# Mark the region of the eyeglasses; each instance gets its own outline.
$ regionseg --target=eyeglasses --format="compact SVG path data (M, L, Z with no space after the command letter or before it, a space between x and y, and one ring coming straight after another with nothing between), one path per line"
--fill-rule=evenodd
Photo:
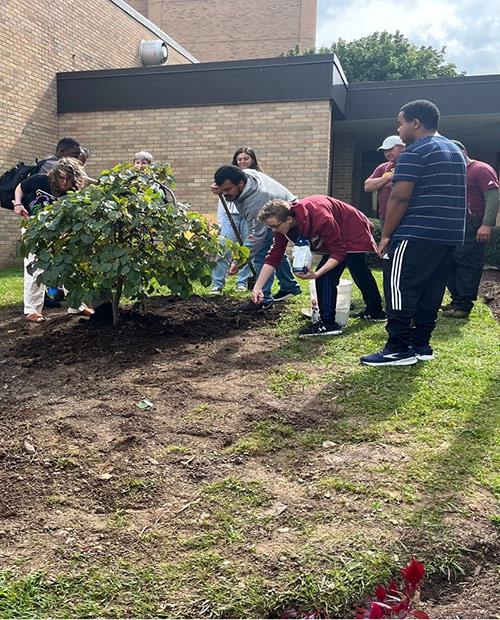
M285 222L286 218L275 224L267 224L270 229L272 230L276 230Z

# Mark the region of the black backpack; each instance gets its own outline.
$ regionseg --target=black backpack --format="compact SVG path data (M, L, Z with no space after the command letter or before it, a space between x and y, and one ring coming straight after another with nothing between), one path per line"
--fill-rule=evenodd
M25 165L24 162L20 162L10 169L5 172L0 178L0 206L5 209L14 210L14 205L13 204L15 189L17 185L30 176L38 173L40 169L46 161L46 159L38 161L31 165Z

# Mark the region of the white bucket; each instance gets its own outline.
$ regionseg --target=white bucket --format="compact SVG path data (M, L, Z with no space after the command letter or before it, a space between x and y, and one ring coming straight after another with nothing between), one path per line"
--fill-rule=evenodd
M337 287L336 317L335 320L343 327L347 324L350 311L352 292L352 282L348 279L341 279ZM302 308L301 313L305 316L312 317L313 308L317 307L317 302L316 285L315 280L310 280L309 284L311 301L311 305L307 308Z
M336 317L335 319L338 324L343 327L347 324L349 317L352 293L352 282L348 279L341 279L337 287Z

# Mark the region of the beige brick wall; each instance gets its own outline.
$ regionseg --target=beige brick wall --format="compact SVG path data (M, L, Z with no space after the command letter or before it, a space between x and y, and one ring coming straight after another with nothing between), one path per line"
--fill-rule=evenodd
M0 11L0 46L2 95L0 99L0 171L21 160L31 162L34 157L43 157L52 152L59 137L65 135L64 131L58 133L57 121L55 73L62 71L133 67L141 66L137 48L141 40L158 39L156 35L109 0L93 0L87 3L80 0L65 0L64 4L50 0L2 0ZM14 243L18 236L18 223L4 209L0 209L0 265L11 262L15 252ZM168 63L175 64L189 61L171 48ZM76 126L71 136L85 143Z
M352 189L353 181L354 138L350 135L344 134L341 135L337 134L334 139L333 162L333 171L332 175L333 181L333 196L336 198L346 202L352 205L353 199Z
M298 44L303 48L313 47L315 43L317 0L129 0L129 4L169 33L175 40L188 49L202 62L222 60L274 57Z
M177 181L177 194L180 200L191 202L195 209L208 213L215 212L215 199L209 189L216 168L231 161L234 150L243 145L249 145L255 149L266 172L300 196L327 192L330 142L330 103L325 101L180 108L134 111L64 114L60 116L59 127L62 134L77 134L93 153L87 167L89 174L94 175L118 161L130 161L136 151L142 149L150 151L157 160L166 160L172 164Z

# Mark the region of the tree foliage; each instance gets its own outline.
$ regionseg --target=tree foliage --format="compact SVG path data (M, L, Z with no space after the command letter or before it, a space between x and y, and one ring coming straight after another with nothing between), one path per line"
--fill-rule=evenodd
M166 202L167 188L175 186L171 168L168 164L155 164L140 171L129 165L118 165L102 174L97 183L77 192L70 192L29 219L22 243L23 254L33 253L36 257L31 268L44 270L37 280L49 286L65 286L69 292L66 300L73 307L78 307L81 302L107 297L112 293L115 324L118 317L118 303L122 294L132 299L143 299L157 290L158 286L166 286L175 294L186 296L192 294L194 282L198 281L205 285L210 283L211 268L215 259L227 252L227 244L221 244L217 229L203 216L178 203ZM248 250L231 244L231 248L238 259L243 260Z
M392 33L383 30L350 42L340 38L329 46L308 49L302 52L297 48L288 51L283 55L288 56L331 53L335 53L339 59L348 81L353 82L416 79L428 79L442 77L451 77L459 75L456 65L452 63L445 63L446 47L436 50L430 46L424 46L418 47L412 43L400 32Z

